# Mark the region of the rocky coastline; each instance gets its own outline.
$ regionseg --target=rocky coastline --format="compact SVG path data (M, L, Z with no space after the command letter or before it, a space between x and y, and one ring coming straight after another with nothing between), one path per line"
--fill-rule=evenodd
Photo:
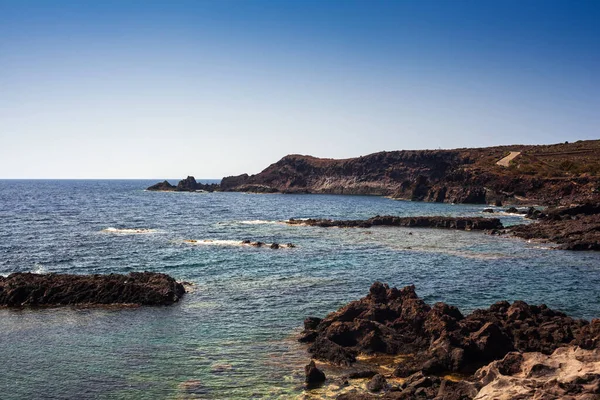
M0 276L0 306L4 307L86 305L170 305L178 301L185 293L184 286L168 275L160 273L146 272L132 272L126 275L118 274L96 275L13 273L6 277Z
M291 219L285 222L290 225L295 225L325 227L354 228L354 227L367 228L378 226L403 227L435 228L465 230L493 230L502 229L503 225L498 218L466 217L419 216L415 217L376 216L365 220L342 220L320 219L303 219L301 220Z
M525 217L536 220L534 223L513 226L502 233L510 234L525 240L535 240L543 242L549 242L558 244L558 249L569 250L600 250L600 203L588 203L574 206L550 208L543 211L531 209Z
M220 190L265 193L309 193L370 195L387 196L398 199L418 201L481 204L538 204L546 206L566 205L580 202L600 200L600 139L561 144L530 146L521 145L447 150L410 150L381 152L348 159L330 159L294 154L286 156L255 175L243 174L222 178ZM508 155L512 155L507 163L499 163Z
M308 351L313 359L345 368L347 373L332 379L321 376L314 363L306 367L307 382L312 385L330 384L338 394L337 399L434 399L438 400L473 399L597 399L600 395L600 319L589 321L569 317L544 305L535 306L518 300L511 304L505 301L494 304L487 309L477 310L465 316L455 307L441 302L430 306L417 296L414 285L399 289L377 282L371 286L368 296L354 301L323 318L307 317L299 341L309 344ZM370 369L357 360L364 356L396 356L385 369ZM351 385L356 379L365 384Z
M288 155L254 175L243 174L223 178L220 184L201 185L192 176L180 181L176 187L165 181L152 186L147 190L174 191L230 191L262 193L299 193L377 195L406 200L436 202L482 204L538 204L546 206L566 205L590 201L600 202L600 139L550 145L521 145L445 150L408 150L381 152L348 159L328 159L296 154ZM510 155L510 160L505 163L498 162Z

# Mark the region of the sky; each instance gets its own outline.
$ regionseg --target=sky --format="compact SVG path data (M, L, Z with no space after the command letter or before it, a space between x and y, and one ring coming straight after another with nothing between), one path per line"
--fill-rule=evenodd
M385 150L479 147L506 144L539 144L600 138L600 1L570 0L445 0L393 1L275 0L161 1L143 0L63 1L0 0L0 178L182 178L190 174L198 178L217 178L244 173L256 173L287 154L303 154L331 158L348 158Z

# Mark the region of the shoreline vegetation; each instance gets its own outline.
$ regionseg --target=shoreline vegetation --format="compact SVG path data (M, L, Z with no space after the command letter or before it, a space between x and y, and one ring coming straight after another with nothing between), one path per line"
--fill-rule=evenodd
M412 285L399 290L375 281L366 297L348 304L323 318L307 317L299 341L309 344L308 351L313 360L305 368L307 388L315 388L326 385L341 400L376 399L430 399L441 400L559 398L564 399L596 399L600 393L600 318L589 321L569 317L544 305L529 305L522 301L496 303L488 308L464 315L455 307L441 302L431 306L418 297ZM314 359L336 367L334 376L328 378L315 364ZM366 357L384 362L375 363L360 362Z

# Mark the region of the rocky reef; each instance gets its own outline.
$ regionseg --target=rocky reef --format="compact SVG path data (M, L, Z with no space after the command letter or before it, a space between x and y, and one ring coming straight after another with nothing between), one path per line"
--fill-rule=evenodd
M559 249L572 250L600 250L600 203L586 203L580 205L565 207L550 208L543 211L532 209L527 213L527 217L538 221L537 222L525 225L512 226L507 232L523 239L557 243Z
M498 218L465 217L421 216L415 217L376 216L366 220L341 220L319 219L305 219L299 220L291 219L285 222L290 225L300 225L324 227L332 227L349 228L353 227L368 228L375 226L408 227L437 228L465 230L490 230L501 229L504 227Z
M353 194L390 196L399 199L437 202L491 204L501 205L505 203L554 205L600 199L600 140L551 145L533 146L515 145L473 149L393 151L376 153L355 158L336 160L300 155L288 155L256 175L245 174L223 178L221 185L222 191L236 191L257 192ZM506 164L499 165L498 161L510 154L518 154Z
M181 181L176 186L172 185L167 181L160 182L147 188L146 190L153 191L168 191L189 192L193 192L202 191L211 192L220 190L220 185L215 183L213 184L206 184L198 183L193 176L189 176Z
M0 306L16 307L25 306L93 305L123 304L140 305L169 305L178 301L185 292L184 286L166 274L149 272L132 272L126 275L117 274L101 275L40 274L26 273L14 273L6 277L0 276Z
M338 399L361 399L372 398L368 391L385 392L384 398L411 399L486 399L565 398L590 399L600 395L600 319L589 321L569 317L544 305L535 306L518 300L511 304L505 301L499 302L486 309L477 310L465 316L455 307L441 302L430 306L417 296L413 285L398 290L376 281L365 298L352 302L322 319L310 317L305 320L305 328L299 340L310 344L308 351L314 359L346 367L349 372L344 379L372 377L366 390L342 391ZM389 366L391 372L386 377L371 371L358 371L353 367L359 355L379 355L402 355L400 360ZM554 397L494 397L502 388L500 381L509 375L516 393L554 393ZM565 357L585 363L585 368L579 368L575 373L559 360ZM386 379L398 381L399 377L401 382L395 386L387 383ZM447 379L449 373L462 379ZM559 393L573 395L577 397L560 397ZM541 380L536 383L531 377Z

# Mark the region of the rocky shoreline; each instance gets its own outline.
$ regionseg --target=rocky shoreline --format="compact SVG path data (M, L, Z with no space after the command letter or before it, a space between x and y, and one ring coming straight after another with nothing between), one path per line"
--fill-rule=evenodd
M536 240L544 242L558 243L558 249L567 250L600 250L600 203L587 203L569 207L550 208L546 210L529 212L526 217L537 220L532 224L514 226L503 232L527 240Z
M310 344L308 350L312 358L347 368L347 374L330 383L339 391L338 399L368 399L381 397L391 399L433 399L440 400L469 399L527 399L531 398L566 399L596 399L600 394L600 318L590 322L569 317L544 305L536 306L517 301L513 303L499 302L484 310L477 310L465 316L455 307L441 302L430 306L417 296L413 285L399 290L376 281L365 298L352 302L322 319L311 316L305 320L303 332L299 340ZM403 356L393 359L386 376L379 371L355 368L359 355L385 355ZM315 370L315 364L306 367L307 382L314 384L328 381ZM364 386L351 389L350 380L370 378Z
M503 225L498 218L466 217L419 216L414 217L380 216L376 216L365 220L341 220L319 219L305 219L299 220L291 219L285 222L290 225L296 225L326 227L352 228L357 227L364 228L368 228L376 226L407 227L434 228L465 230L493 230L502 229Z
M92 305L170 305L178 301L185 293L184 286L168 275L160 273L146 272L132 272L126 275L117 274L101 275L40 274L28 273L14 273L6 277L0 276L0 306L8 307L39 306Z

